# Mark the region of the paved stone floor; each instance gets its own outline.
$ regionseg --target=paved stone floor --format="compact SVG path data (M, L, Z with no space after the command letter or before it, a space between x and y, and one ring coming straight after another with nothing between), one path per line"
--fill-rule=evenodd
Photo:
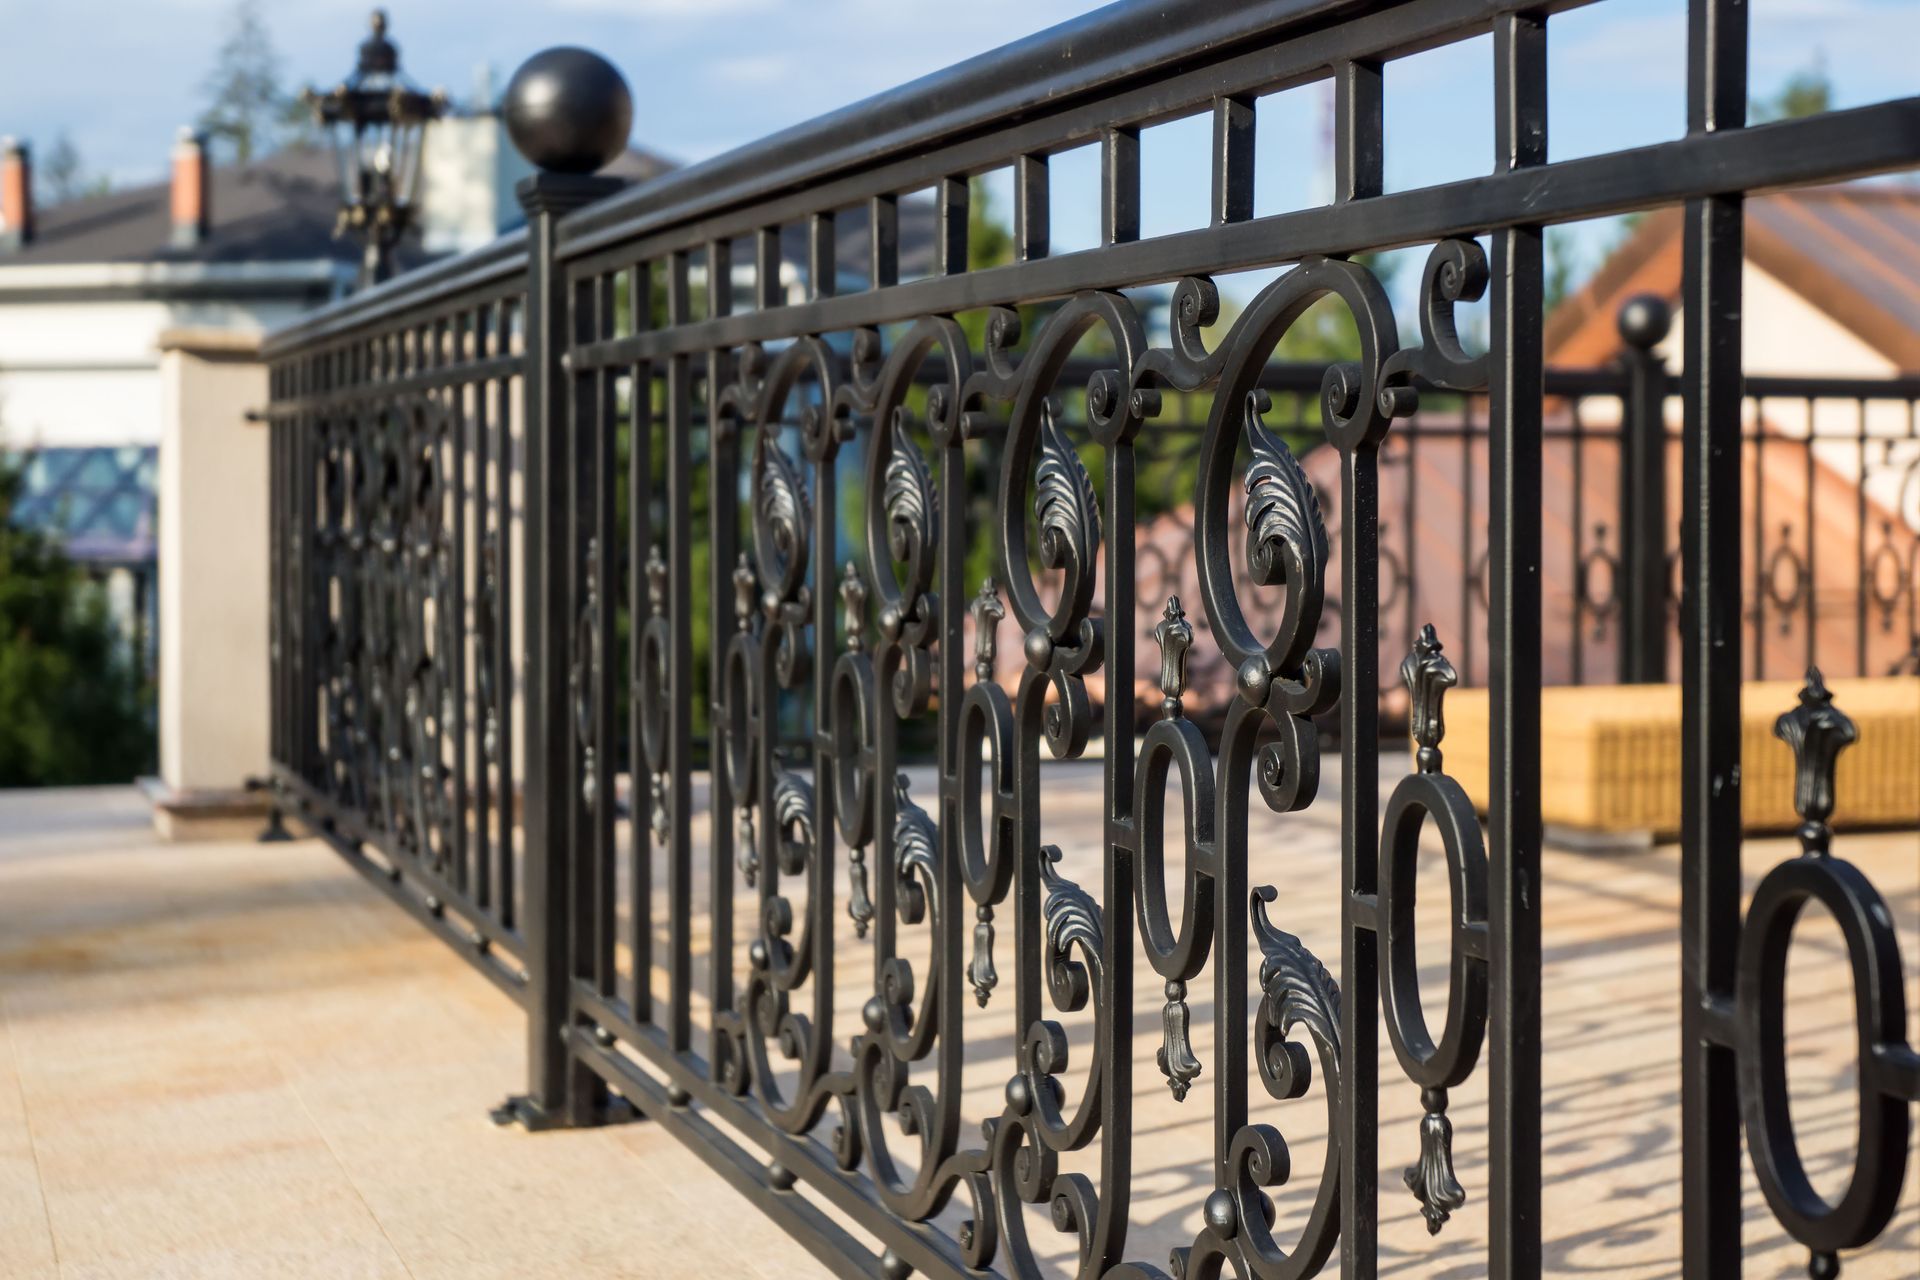
M485 1111L522 1078L522 1028L512 1005L317 843L156 845L138 795L117 790L0 795L0 1276L811 1276L820 1269L671 1137L648 1125L534 1136L490 1126ZM1546 1231L1550 1274L1677 1277L1676 852L1549 854L1546 869ZM1485 1068L1455 1094L1456 1152L1471 1201L1436 1241L1427 1236L1397 1174L1414 1150L1417 1102L1382 1042L1382 1274L1463 1278L1484 1272ZM1850 1003L1835 930L1809 924L1795 947L1788 1026L1797 1121L1820 1187L1837 1194L1851 1151ZM1156 1259L1193 1226L1212 1122L1208 1077L1175 1106L1153 1064L1159 1004L1142 998L1136 1052L1135 1256ZM1334 956L1335 805L1331 792L1309 813L1260 822L1253 844L1253 877L1284 888L1274 913L1322 956ZM1844 837L1839 849L1876 879L1901 924L1910 1008L1920 1010L1920 836L1904 833ZM1047 837L1066 847L1068 873L1091 879L1098 774L1083 767L1049 774ZM999 1001L969 1015L964 1107L970 1120L997 1108L1012 1017ZM1283 1225L1296 1221L1320 1168L1325 1118L1317 1093L1266 1114L1293 1143L1294 1184L1278 1196ZM1877 1249L1845 1263L1848 1277L1920 1275L1920 1176L1911 1171L1899 1217ZM1748 1175L1747 1276L1804 1276L1804 1255L1774 1229ZM1757 839L1746 852L1750 883L1791 846ZM1210 1062L1210 1006L1195 1001L1196 1051ZM1425 920L1445 897L1438 870L1424 869ZM846 1018L861 998L847 982Z

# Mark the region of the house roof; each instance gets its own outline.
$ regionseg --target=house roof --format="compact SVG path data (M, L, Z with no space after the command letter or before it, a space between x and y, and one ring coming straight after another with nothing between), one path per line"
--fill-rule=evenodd
M211 175L212 230L201 243L187 247L173 246L169 181L161 181L50 205L36 210L34 238L28 245L0 255L0 267L89 263L258 263L334 259L348 264L359 261L357 245L333 235L340 198L336 162L329 148L295 144L244 165L214 165ZM674 162L654 153L629 148L606 171L634 182L649 179L676 167ZM416 265L430 257L414 241L402 246L400 267Z
M335 259L350 263L359 257L355 246L332 236L340 198L335 160L327 149L294 145L245 165L214 166L210 178L211 232L200 244L182 248L171 245L170 183L162 181L51 205L37 210L32 242L0 258L3 266L117 262L219 263Z
M1806 188L1751 198L1746 202L1746 252L1749 259L1903 369L1920 369L1920 184L1855 183ZM1603 363L1620 348L1614 317L1624 300L1641 292L1676 299L1682 275L1682 209L1670 207L1649 213L1580 291L1567 299L1548 317L1545 333L1547 359L1552 363L1579 366Z

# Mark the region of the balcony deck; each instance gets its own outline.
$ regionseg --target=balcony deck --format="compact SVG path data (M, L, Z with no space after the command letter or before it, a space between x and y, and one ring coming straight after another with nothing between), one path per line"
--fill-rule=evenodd
M653 1125L535 1136L491 1126L486 1111L523 1078L523 1026L513 1005L318 843L159 845L137 792L114 790L0 794L0 1273L8 1277L734 1275L785 1279L825 1273L691 1152ZM1639 854L1547 854L1546 1092L1548 1273L1674 1278L1678 1228L1676 851L1667 846ZM1433 1241L1397 1179L1413 1140L1415 1090L1403 1087L1382 1036L1381 1274L1464 1277L1475 1269L1485 1224L1485 1070L1455 1095L1456 1151L1470 1203ZM1795 952L1788 1023L1803 1137L1818 1184L1832 1191L1851 1154L1851 1010L1833 930L1810 928ZM1206 1075L1184 1107L1175 1109L1152 1062L1158 1022L1145 1022L1138 1047L1135 1203L1142 1257L1157 1258L1190 1224L1212 1117ZM1879 883L1902 926L1910 1007L1920 1003L1920 837L1907 833L1843 836L1837 847ZM1911 1170L1899 1218L1872 1253L1846 1262L1848 1277L1909 1276L1920 1249L1920 1177ZM1781 1239L1747 1175L1749 1275L1804 1275L1805 1254ZM1317 1177L1324 1113L1317 1094L1281 1114L1300 1172L1280 1199L1283 1216ZM1335 805L1297 815L1299 877L1315 885L1337 865ZM1092 821L1097 773L1048 790L1062 826ZM1745 861L1750 880L1791 850L1785 841L1751 841ZM1323 956L1333 937L1325 926L1300 931Z

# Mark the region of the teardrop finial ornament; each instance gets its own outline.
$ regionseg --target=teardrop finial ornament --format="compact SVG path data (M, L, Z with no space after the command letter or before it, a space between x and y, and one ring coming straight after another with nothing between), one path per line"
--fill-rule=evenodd
M850 560L846 564L839 590L843 606L847 644L850 651L857 653L863 651L867 626L868 589L854 562Z
M1170 979L1165 986L1166 1003L1163 1009L1163 1047L1156 1052L1156 1063L1167 1078L1170 1089L1176 1101L1184 1101L1193 1081L1201 1074L1202 1065L1192 1051L1189 1032L1190 1013L1185 1001L1186 983Z
M869 891L865 846L853 846L849 852L849 892L847 908L848 914L853 923L857 939L865 939L870 925L876 915Z
M737 620L744 626L752 617L757 607L758 587L757 578L747 553L743 551L739 556L732 578L735 595L735 611Z
M655 543L650 545L645 565L648 599L652 614L664 615L668 577L668 569L659 545Z
M980 1008L987 1007L991 993L999 980L992 953L995 937L993 908L989 905L982 904L976 908L976 924L973 936L973 953L966 973Z
M980 590L968 607L975 626L974 646L975 672L978 681L992 680L997 656L997 634L999 625L1006 615L1006 608L1001 599L998 585L989 575L982 583Z
M1840 752L1858 740L1856 724L1835 705L1817 666L1809 669L1796 707L1777 719L1774 733L1794 751L1796 764L1794 806L1802 821L1798 832L1804 855L1823 856L1829 851L1832 831L1829 821L1836 802L1835 768Z
M1193 638L1193 628L1187 618L1177 595L1170 595L1164 608L1162 620L1154 627L1153 636L1161 652L1160 688L1163 694L1163 715L1170 720L1182 714L1182 698L1188 681L1187 662Z
M1411 732L1417 744L1417 767L1421 773L1439 773L1441 765L1440 744L1444 736L1443 700L1445 691L1458 683L1458 674L1443 652L1443 647L1432 624L1423 626L1401 668L1401 677L1410 694L1409 716Z
M1444 1087L1423 1090L1422 1100L1425 1111L1420 1128L1420 1153L1418 1162L1403 1172L1403 1182L1419 1201L1430 1235L1437 1235L1442 1227L1466 1201L1466 1194L1455 1174L1451 1150L1452 1126L1445 1114L1448 1098Z

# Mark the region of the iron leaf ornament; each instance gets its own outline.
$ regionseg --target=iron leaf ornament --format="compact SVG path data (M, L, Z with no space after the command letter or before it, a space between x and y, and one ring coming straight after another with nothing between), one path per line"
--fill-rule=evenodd
M1057 421L1058 407L1050 397L1042 403L1040 429L1040 460L1037 468L1034 506L1039 534L1039 549L1042 561L1051 568L1065 569L1073 576L1091 572L1093 549L1102 538L1098 502L1089 472Z
M1252 459L1245 475L1247 543L1246 556L1255 582L1267 586L1286 584L1296 591L1306 591L1322 582L1329 551L1324 526L1314 486L1284 440L1266 428L1262 417L1271 407L1270 397L1263 389L1248 393L1244 417L1246 438Z

